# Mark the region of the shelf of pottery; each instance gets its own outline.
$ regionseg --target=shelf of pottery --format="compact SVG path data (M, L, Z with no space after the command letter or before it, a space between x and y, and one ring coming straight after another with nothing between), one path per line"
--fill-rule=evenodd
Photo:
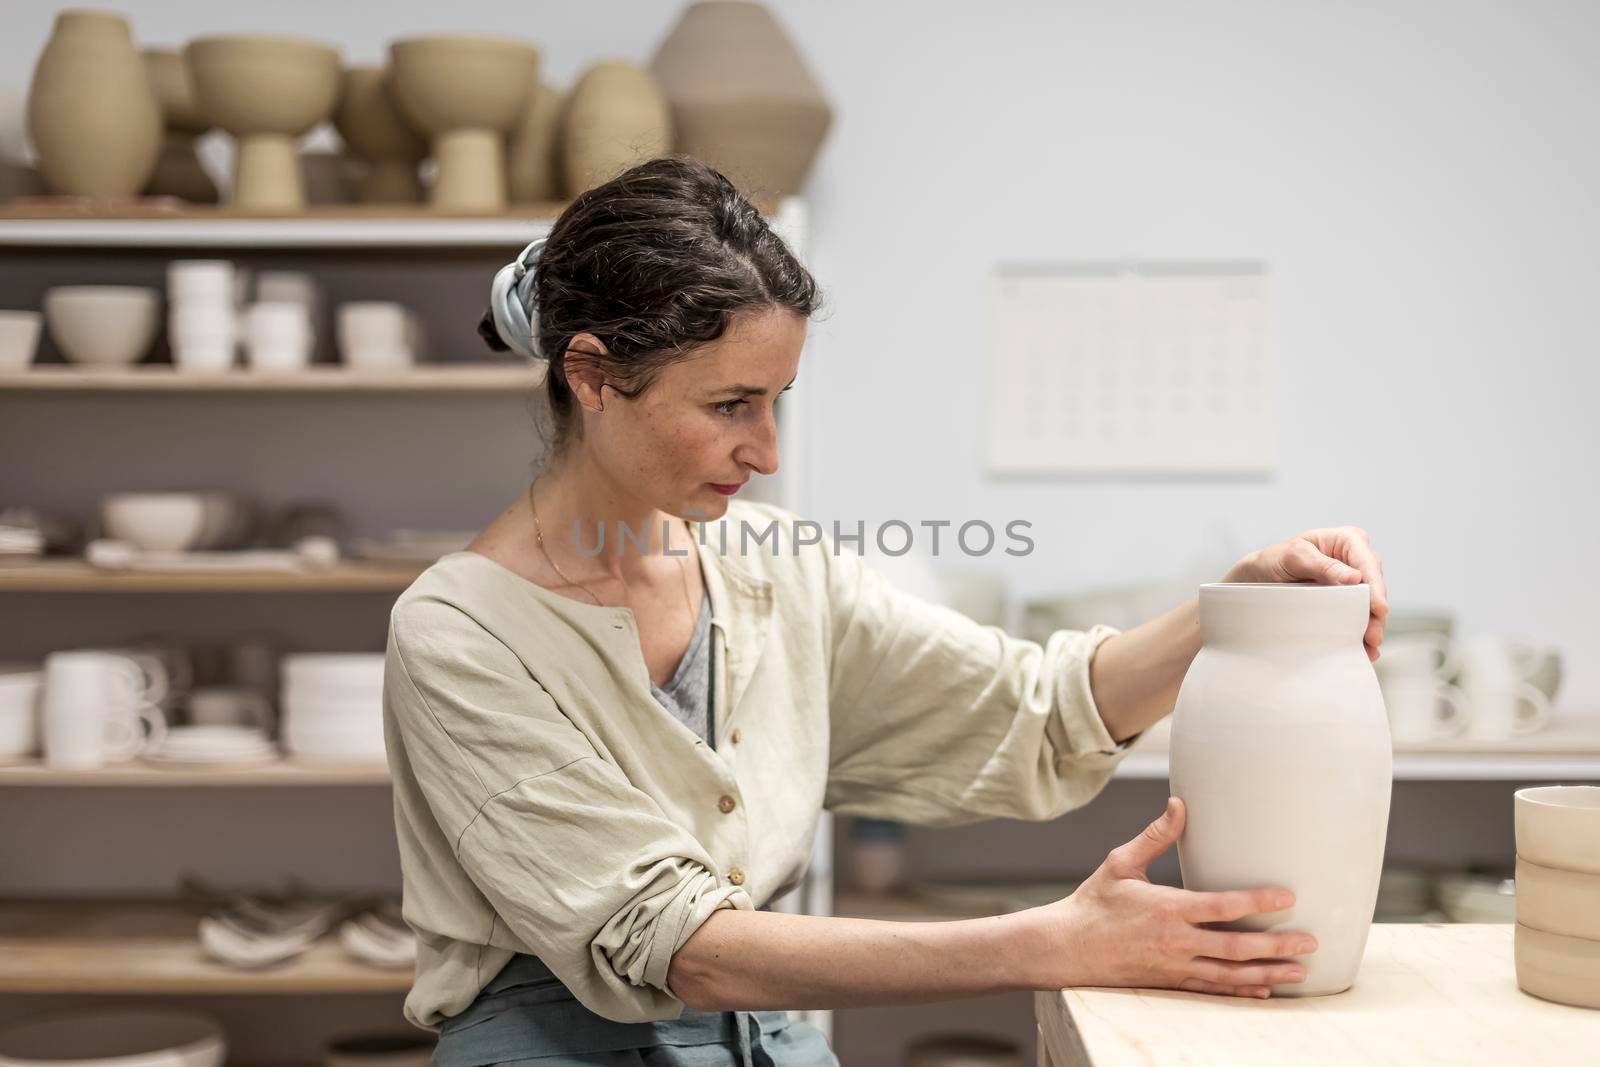
M141 54L122 16L63 11L34 71L25 109L0 107L0 618L0 826L0 1057L48 1046L57 1060L75 1042L183 1049L183 1063L427 1063L429 1040L400 1017L415 947L396 910L401 882L381 729L382 652L392 599L437 557L460 548L520 493L545 445L538 367L489 353L476 333L491 277L582 191L641 159L675 150L707 160L735 179L804 257L806 208L796 194L830 124L830 107L776 22L756 3L689 6L646 64L597 62L563 92L541 78L538 47L512 38L434 37L391 42L383 67L343 66L337 50L296 37L207 37ZM753 496L802 507L805 407L798 391L779 403L784 474L752 483ZM813 883L783 906L826 905L828 887ZM80 1013L67 1024L28 1023L57 1009Z

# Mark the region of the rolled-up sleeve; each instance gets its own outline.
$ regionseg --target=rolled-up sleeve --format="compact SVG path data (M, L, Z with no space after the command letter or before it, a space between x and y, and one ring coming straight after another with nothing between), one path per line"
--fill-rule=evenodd
M723 907L754 908L744 889L722 883L705 848L599 753L512 651L453 604L415 599L392 611L384 696L406 750L408 766L442 831L454 842L455 859L523 950L538 956L587 1008L616 1021L675 1019L685 1007L665 981L673 955L713 911Z
M1054 818L1088 802L1101 790L1135 737L1118 744L1110 736L1093 699L1088 668L1098 647L1121 631L1101 624L1087 631L1058 630L1043 643L1019 638L897 588L858 554L834 551L825 541L830 649L830 773L825 806L838 813L892 819L920 825L956 825L997 817L1039 821Z

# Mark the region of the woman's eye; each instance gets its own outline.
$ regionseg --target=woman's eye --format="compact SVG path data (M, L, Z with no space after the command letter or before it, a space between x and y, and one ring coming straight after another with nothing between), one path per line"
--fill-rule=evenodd
M730 417L736 413L731 409L738 405L747 402L741 398L716 403L712 406L716 412L722 415Z

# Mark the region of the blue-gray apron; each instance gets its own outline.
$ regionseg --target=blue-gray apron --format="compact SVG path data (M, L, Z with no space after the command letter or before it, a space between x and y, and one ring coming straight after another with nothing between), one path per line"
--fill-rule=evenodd
M780 1011L703 1012L686 1008L678 1019L628 1024L607 1019L584 1007L536 955L515 955L464 1012L443 1021L432 1059L433 1067L465 1067L533 1063L546 1067L576 1067L580 1065L674 1067L839 1067L821 1031Z

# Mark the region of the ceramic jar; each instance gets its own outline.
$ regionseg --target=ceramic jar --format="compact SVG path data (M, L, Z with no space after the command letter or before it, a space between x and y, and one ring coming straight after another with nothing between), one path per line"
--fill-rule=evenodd
M1184 887L1199 892L1282 885L1296 893L1295 907L1248 917L1228 929L1309 931L1320 943L1317 952L1297 959L1306 969L1306 981L1274 986L1274 995L1307 996L1337 993L1354 984L1375 908L1384 851L1392 782L1392 751L1387 716L1376 674L1362 644L1370 613L1370 586L1285 583L1219 583L1200 586L1199 607L1202 644L1181 685L1173 716L1170 775L1172 792L1186 803L1187 822L1178 847Z
M710 0L690 5L657 50L650 67L670 105L677 149L717 168L748 193L788 195L800 189L831 123L832 113L825 95L772 13L763 4L741 0Z
M368 163L369 168L360 185L359 200L370 203L419 203L425 195L417 170L428 149L426 140L403 119L391 96L387 69L381 67L365 66L349 68L344 72L341 98L332 118L336 128L353 153Z
M147 49L142 54L150 82L163 114L165 137L159 158L145 191L151 195L171 195L190 202L215 203L219 198L217 187L198 159L195 141L210 128L200 116L195 102L193 85L183 55L175 50Z
M69 10L57 15L54 30L35 68L28 104L28 130L37 153L39 173L53 193L101 197L132 197L142 191L156 164L162 143L162 116L139 53L134 47L128 21L115 13Z
M653 77L641 68L623 61L605 61L588 68L570 93L562 131L562 174L566 194L571 197L614 178L629 167L671 152L673 144L671 120L666 101Z
M512 203L534 203L560 200L561 194L556 151L565 101L563 93L541 82L533 90L517 125L512 131L507 153L507 182L509 197Z

